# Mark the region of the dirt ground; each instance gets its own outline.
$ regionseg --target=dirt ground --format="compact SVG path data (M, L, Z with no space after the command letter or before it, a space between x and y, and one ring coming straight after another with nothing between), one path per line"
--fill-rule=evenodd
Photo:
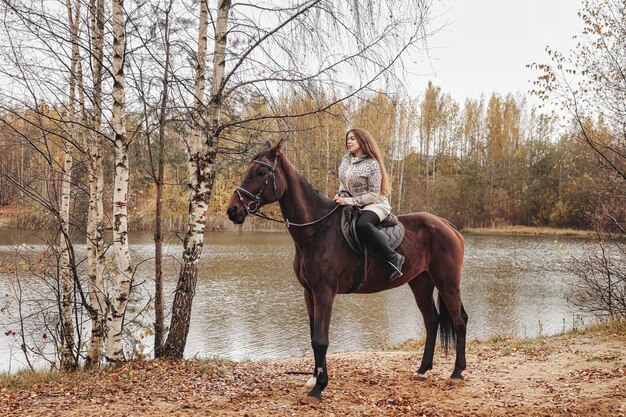
M584 333L520 341L504 339L485 342L470 341L468 348L468 364L464 381L452 384L448 378L455 357L451 354L447 358L437 349L435 368L424 381L415 380L415 373L421 357L422 346L410 343L395 351L331 354L328 360L330 382L320 405L308 405L303 400L306 394L304 384L309 376L290 373L312 369L311 358L295 358L277 361L235 363L223 361L167 361L133 362L115 369L78 373L29 382L18 380L0 385L0 416L335 416L626 416L626 335L607 332Z

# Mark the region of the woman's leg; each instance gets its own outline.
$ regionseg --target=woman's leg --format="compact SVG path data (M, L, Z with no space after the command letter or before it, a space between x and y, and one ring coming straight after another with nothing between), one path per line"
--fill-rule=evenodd
M356 230L359 238L371 246L383 256L387 262L390 273L388 277L388 281L392 281L402 275L401 269L404 261L404 257L393 250L392 250L384 236L377 230L376 226L380 221L378 215L372 211L364 209L356 223Z

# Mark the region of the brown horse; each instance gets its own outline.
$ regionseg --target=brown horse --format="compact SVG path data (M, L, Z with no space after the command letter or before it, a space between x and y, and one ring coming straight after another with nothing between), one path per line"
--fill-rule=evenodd
M308 395L310 401L317 402L328 383L326 354L329 343L329 327L335 294L353 292L353 278L357 272L358 259L345 241L340 230L341 212L335 202L319 194L297 171L281 152L282 140L272 147L268 144L252 159L241 184L232 195L227 212L231 221L240 225L249 214L260 214L259 209L264 205L278 201L282 215L295 244L294 271L304 290L304 296L310 321L311 340L315 362L313 377L310 381L313 385ZM364 278L355 293L375 293L408 283L423 317L426 330L426 341L421 364L417 372L421 379L432 366L438 326L446 349L451 340L456 340L456 359L451 378L462 379L462 372L466 366L465 350L467 317L461 299L460 289L464 242L462 235L447 221L432 214L422 212L398 216L405 229L404 240L397 250L406 257L402 276L392 282L386 281L387 269L381 256L368 263ZM439 313L434 304L434 287L439 291Z

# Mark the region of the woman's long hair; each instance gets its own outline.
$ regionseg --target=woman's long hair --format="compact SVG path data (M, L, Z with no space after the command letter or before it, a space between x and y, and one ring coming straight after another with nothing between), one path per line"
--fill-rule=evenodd
M381 195L385 196L389 195L391 188L388 175L384 164L378 144L367 130L360 128L351 128L346 134L346 146L347 144L347 138L350 133L354 134L361 148L366 155L376 160L381 170L382 176L381 191Z

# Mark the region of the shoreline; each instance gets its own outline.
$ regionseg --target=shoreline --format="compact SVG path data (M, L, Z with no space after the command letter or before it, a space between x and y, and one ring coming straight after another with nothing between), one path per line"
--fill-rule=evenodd
M421 357L423 345L408 343L389 350L333 353L328 358L330 380L321 404L307 405L304 384L309 376L299 372L311 370L312 356L287 359L239 362L210 359L132 361L116 367L71 373L25 373L12 377L0 376L0 415L63 416L118 415L152 416L186 415L191 416L251 416L255 417L341 415L349 416L414 415L441 416L460 415L485 416L519 416L626 415L626 326L624 321L558 335L524 339L494 338L484 341L473 341L467 344L468 367L464 373L465 380L453 383L448 378L454 363L454 353L444 354L439 346L435 349L435 365L425 380L416 380L415 373Z
M562 331L554 334L533 336L529 337L510 334L496 334L488 338L477 338L467 339L466 344L467 351L472 351L480 348L509 346L518 349L526 345L542 344L554 340L580 337L601 336L621 337L626 344L626 319L604 322L592 322L579 328ZM422 351L425 344L425 334L416 339L408 339L397 344L391 345L384 344L374 349L347 351L340 351L329 353L330 356L381 354L393 352ZM55 369L51 370L36 369L32 371L26 368L10 373L0 372L0 393L8 388L7 380L25 378L38 375L42 376L47 375L52 376L75 375L81 375L87 373L104 371L117 367L113 365L109 367L104 366L99 369L88 370L80 369L75 373L63 373ZM222 364L241 365L248 363L269 363L303 359L309 359L313 353L275 359L233 360L217 356L209 357L200 357L196 356L180 359L171 359L179 362L202 362ZM124 362L122 366L134 363L147 363L164 359L150 357L146 359L135 359ZM441 347L438 342L436 349L436 355L445 353L440 351ZM454 357L454 347L448 355Z
M463 234L482 235L539 236L554 236L573 237L592 238L596 236L596 232L592 230L584 230L536 226L500 226L491 228L481 227L462 227L459 231ZM253 223L249 223L242 225L231 225L227 223L221 218L210 218L207 219L207 227L204 233L213 232L239 232L243 233L252 232L286 232L287 228L281 225L270 224L266 226L263 222L257 220ZM0 230L41 230L41 228L24 228L16 227L13 219L0 217ZM128 229L132 232L144 232L152 230L146 227ZM167 233L183 233L179 230L172 229L164 231Z
M546 227L528 226L499 226L501 227L487 228L475 228L469 227L460 229L463 234L488 235L513 235L536 236L552 236L575 237L582 237L589 238L597 236L594 230L581 230L575 229Z

